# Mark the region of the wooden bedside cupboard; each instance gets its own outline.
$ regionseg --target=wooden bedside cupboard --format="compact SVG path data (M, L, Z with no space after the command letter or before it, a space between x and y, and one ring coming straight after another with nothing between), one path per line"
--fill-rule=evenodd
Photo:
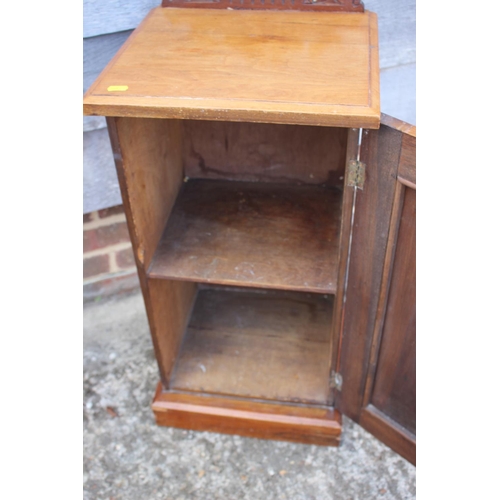
M158 425L326 445L339 445L342 413L350 417L411 462L415 463L415 213L416 203L415 128L380 113L377 20L359 1L319 2L224 0L209 3L183 0L164 0L163 5L152 10L84 96L84 114L106 116L125 210L160 375L152 406Z

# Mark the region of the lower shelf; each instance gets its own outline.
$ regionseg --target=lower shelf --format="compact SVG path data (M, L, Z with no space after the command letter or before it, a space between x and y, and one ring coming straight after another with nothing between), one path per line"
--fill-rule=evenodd
M329 383L331 332L333 296L299 292L279 291L222 287L207 287L199 290L194 307L171 378L169 388L173 390L275 401L322 405L328 405L330 393Z
M157 389L152 406L157 424L191 430L210 431L266 439L280 440L320 445L338 446L342 429L340 412L332 408L297 406L299 405L265 403L206 395L186 394L163 390L160 382Z

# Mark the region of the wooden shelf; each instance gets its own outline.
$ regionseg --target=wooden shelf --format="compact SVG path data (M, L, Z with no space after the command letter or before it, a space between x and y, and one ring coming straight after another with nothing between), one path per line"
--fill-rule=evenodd
M207 283L327 293L336 293L342 194L338 189L313 186L295 186L280 184L203 180L189 180L179 194L148 272L148 277L192 281Z
M199 291L174 369L170 385L170 390L187 391L287 402L296 402L326 405L329 393L330 338L333 301L334 297L296 292L218 288L208 287Z
M358 13L234 10L174 8L157 8L152 10L131 36L84 96L84 113L92 115L260 122L372 128L379 128L380 119L377 16L370 12Z

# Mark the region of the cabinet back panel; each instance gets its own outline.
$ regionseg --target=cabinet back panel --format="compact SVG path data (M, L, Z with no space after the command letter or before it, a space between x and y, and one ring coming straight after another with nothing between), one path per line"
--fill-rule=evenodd
M182 122L184 131L183 154L185 173L189 178L200 178L296 184L312 184L342 187L344 171L348 129L328 127L232 122L223 122L186 120Z
M297 292L248 289L232 287L209 287L200 289L172 377L171 389L279 401L291 401L300 403L327 404L329 389L329 338L333 301L333 296Z

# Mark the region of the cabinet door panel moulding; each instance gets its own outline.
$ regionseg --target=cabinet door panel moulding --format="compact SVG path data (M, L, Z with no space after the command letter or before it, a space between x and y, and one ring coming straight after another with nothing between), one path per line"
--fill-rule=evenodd
M367 181L356 208L357 223L354 231L350 278L345 310L344 340L341 356L341 372L345 383L337 401L339 410L361 424L381 440L414 464L416 459L416 273L415 243L416 239L416 128L384 115L381 130L368 133L362 149L362 157L367 164ZM369 314L357 314L361 309Z

